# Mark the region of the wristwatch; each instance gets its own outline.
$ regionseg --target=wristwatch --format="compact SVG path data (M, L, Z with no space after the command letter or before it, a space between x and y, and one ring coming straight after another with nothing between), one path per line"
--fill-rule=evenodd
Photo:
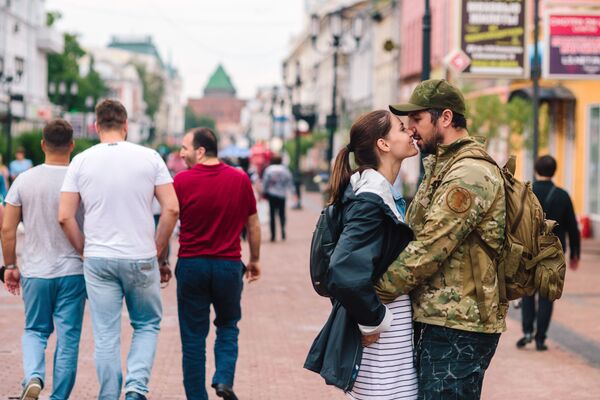
M159 261L159 265L162 267L163 266L170 266L169 260L167 259L164 260L160 262Z
M14 264L10 264L3 266L5 270L8 270L17 269L18 267L16 263L12 263Z

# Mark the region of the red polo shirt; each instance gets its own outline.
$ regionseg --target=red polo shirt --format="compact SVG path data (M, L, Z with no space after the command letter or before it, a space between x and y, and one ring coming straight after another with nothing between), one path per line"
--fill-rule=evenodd
M249 217L257 212L256 202L250 180L244 172L223 163L215 165L206 165L198 164L191 169L178 173L174 179L174 186L179 201L180 211L180 245L178 256L183 258L196 257L212 257L230 260L241 260L241 253L240 234Z

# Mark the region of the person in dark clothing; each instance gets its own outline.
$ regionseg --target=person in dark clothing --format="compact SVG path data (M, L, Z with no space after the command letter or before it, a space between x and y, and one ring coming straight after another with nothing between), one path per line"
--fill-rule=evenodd
M566 251L566 234L569 238L570 269L577 270L580 256L580 234L571 199L566 191L554 185L552 181L557 165L555 159L548 155L538 158L535 164L536 181L533 185L533 191L540 202L547 218L558 223L554 231L558 237L564 250ZM550 323L553 306L553 302L537 294L522 299L522 325L524 336L517 343L517 348L523 348L534 339L537 351L544 351L548 349L545 343L546 335ZM536 331L534 337L534 320L536 320ZM538 298L536 310L536 295Z

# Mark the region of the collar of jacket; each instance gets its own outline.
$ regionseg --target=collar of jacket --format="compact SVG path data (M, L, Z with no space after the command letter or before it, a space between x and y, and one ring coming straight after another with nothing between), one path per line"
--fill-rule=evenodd
M383 204L380 204L388 215L397 223L404 222L404 221L396 206L391 189L391 185L384 176L374 169L367 169L361 172L356 172L351 176L349 188L351 190L351 194L357 197L364 193L371 193L377 196ZM363 196L368 199L371 196Z
M467 135L469 136L462 137L449 144L442 144L438 145L436 155L430 155L424 158L423 163L425 171L430 171L434 168L442 165L451 158L461 149L466 146L475 144L476 145L485 147L487 140L485 137Z

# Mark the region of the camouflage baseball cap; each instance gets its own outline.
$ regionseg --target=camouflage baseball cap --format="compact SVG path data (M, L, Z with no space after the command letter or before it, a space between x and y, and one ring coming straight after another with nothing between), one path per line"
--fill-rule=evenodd
M390 105L389 108L394 114L404 116L410 113L430 109L449 109L458 114L465 115L466 109L464 97L460 91L445 80L431 79L419 83L412 93L408 103L396 105Z

